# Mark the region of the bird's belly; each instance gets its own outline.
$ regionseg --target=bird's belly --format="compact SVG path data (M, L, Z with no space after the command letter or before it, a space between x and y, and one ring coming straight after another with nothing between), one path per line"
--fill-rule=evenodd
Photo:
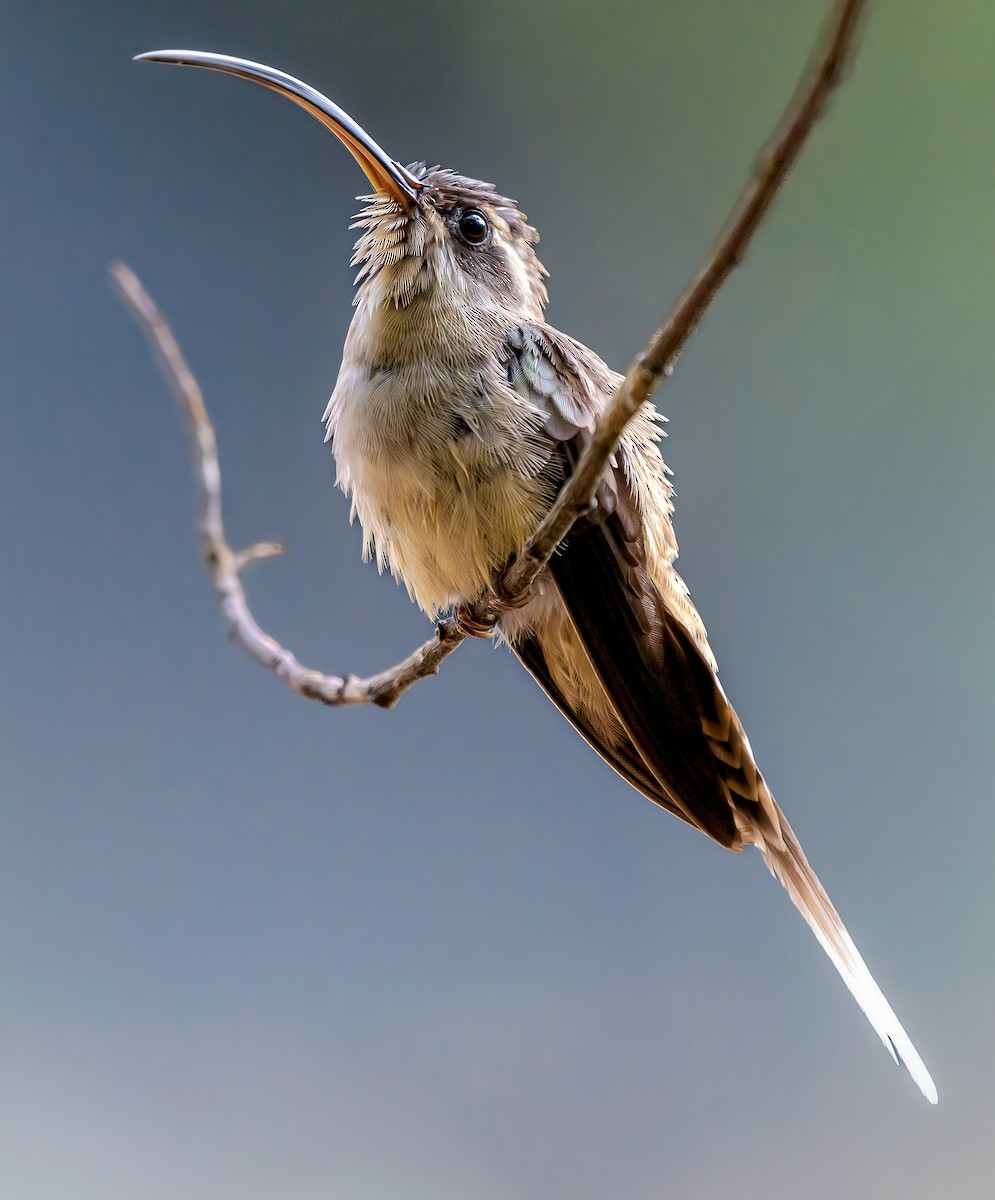
M437 440L371 448L350 460L350 478L354 509L366 533L366 551L405 583L411 595L425 611L436 612L462 599L473 599L491 582L492 572L519 551L538 525L549 505L549 487L534 475L525 476L508 463L494 461L470 448L443 436Z
M354 357L345 360L327 413L340 484L349 495L366 534L366 553L404 582L413 598L426 612L438 611L459 600L475 598L491 581L492 572L520 550L548 510L554 488L548 477L549 444L541 432L544 414L520 401L488 355L458 371L442 371L433 357L418 356L379 368Z

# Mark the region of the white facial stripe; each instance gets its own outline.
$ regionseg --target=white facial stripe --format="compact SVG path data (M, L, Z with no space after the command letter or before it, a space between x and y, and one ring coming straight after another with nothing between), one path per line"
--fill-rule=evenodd
M507 226L503 221L496 221L494 225L494 237L503 253L517 293L527 304L532 298L532 279L521 256L518 252Z

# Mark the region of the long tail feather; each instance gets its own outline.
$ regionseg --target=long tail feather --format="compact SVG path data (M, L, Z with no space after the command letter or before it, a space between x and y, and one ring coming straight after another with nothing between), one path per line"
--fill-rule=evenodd
M865 964L826 892L808 862L797 839L783 815L779 814L784 849L768 843L755 833L753 840L760 850L769 869L781 882L795 905L836 967L846 985L893 1057L907 1068L926 1099L934 1105L938 1100L937 1090L927 1068Z

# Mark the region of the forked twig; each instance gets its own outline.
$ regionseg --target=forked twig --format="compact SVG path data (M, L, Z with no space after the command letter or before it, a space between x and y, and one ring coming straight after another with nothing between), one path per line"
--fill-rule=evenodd
M332 676L303 666L292 653L261 629L250 611L240 575L251 562L283 553L278 543L260 543L235 552L226 540L222 518L221 479L215 434L199 387L169 327L131 268L117 262L111 271L125 301L154 346L164 372L178 395L187 423L200 498L199 529L205 567L222 610L229 636L256 660L286 682L293 692L332 706L367 702L390 708L416 681L438 672L441 662L466 639L468 629L485 634L493 629L507 604L521 601L575 521L589 509L599 480L629 423L666 376L727 277L742 260L749 243L839 83L853 51L866 0L840 0L808 70L706 260L682 292L658 330L630 368L546 518L521 553L505 568L495 586L457 616L448 616L438 623L435 636L402 662L370 678Z
M198 525L203 560L212 586L219 602L229 636L258 662L284 680L294 692L332 706L369 702L389 707L416 681L438 671L439 664L464 638L445 622L440 625L437 636L392 669L365 679L330 675L303 666L294 654L261 629L249 609L240 574L252 562L284 552L279 543L260 543L236 552L227 541L223 525L221 479L215 432L196 379L187 364L167 323L129 266L118 262L110 269L125 301L152 342L164 373L175 389L186 420L199 493Z

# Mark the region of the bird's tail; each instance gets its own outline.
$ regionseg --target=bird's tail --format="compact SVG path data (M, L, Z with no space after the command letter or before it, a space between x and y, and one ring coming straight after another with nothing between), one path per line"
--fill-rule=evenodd
M770 871L779 879L797 908L836 967L848 988L895 1060L906 1067L927 1100L934 1105L938 1099L937 1090L924 1063L865 964L821 883L808 863L797 838L782 813L778 812L783 848L755 831L751 840L758 846Z

